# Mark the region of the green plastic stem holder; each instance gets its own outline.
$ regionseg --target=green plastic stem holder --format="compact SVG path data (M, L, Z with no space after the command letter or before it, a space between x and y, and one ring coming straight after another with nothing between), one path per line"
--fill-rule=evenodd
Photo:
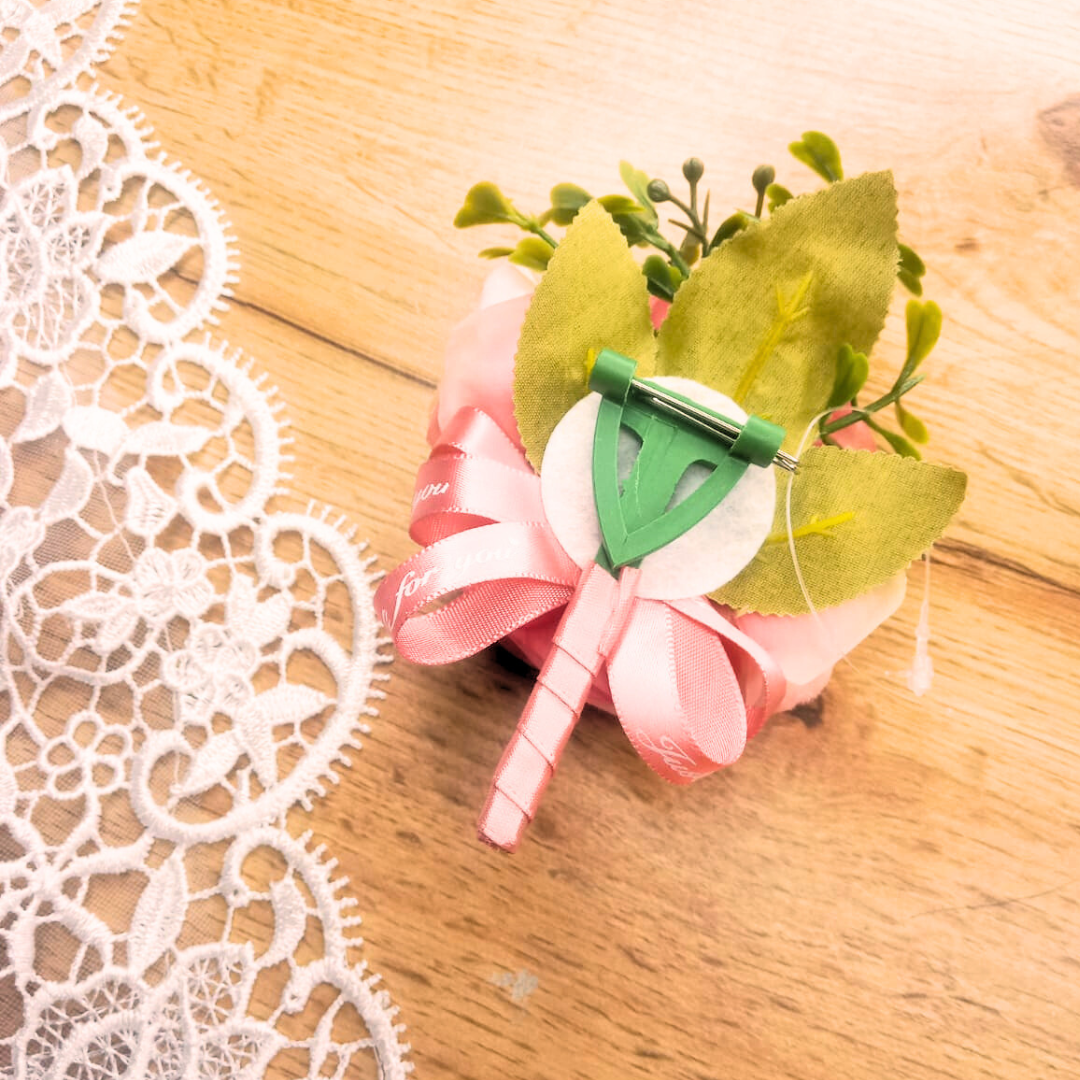
M615 575L625 566L638 566L643 558L683 535L723 501L750 466L765 468L775 464L794 473L798 461L779 449L785 437L784 429L751 414L742 425L684 396L649 381L635 379L636 361L606 347L598 355L590 377L590 388L602 395L594 433L592 466L595 503L603 538L597 561ZM622 428L630 429L641 445L627 478L619 483L619 438ZM698 463L712 469L702 484L680 501L675 501L676 489L688 469Z

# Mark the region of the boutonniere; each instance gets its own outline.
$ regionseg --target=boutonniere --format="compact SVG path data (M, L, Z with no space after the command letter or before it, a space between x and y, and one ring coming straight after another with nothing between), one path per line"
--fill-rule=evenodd
M822 190L794 197L766 166L753 171L754 211L735 211L712 231L700 160L684 163L687 199L624 163L621 172L629 193L595 198L576 184L558 184L543 215L522 214L492 183L471 188L456 225L509 224L525 233L515 245L481 252L526 268L532 279L505 265L490 277L480 308L454 332L429 437L433 452L418 474L410 535L425 547L384 581L376 600L402 654L420 663L446 663L501 641L540 668L536 687L499 766L480 821L481 838L512 851L533 814L586 701L615 713L642 759L673 783L688 783L735 760L769 715L820 693L834 663L895 610L903 596L905 568L938 538L963 500L966 478L959 470L920 460L929 432L907 405L941 329L941 309L921 297L922 261L898 240L896 191L887 171L844 180L839 154L829 138L810 131L790 149L828 182ZM867 395L873 353L898 279L913 295L907 306L907 348L888 391ZM682 213L678 246L660 230L660 207Z

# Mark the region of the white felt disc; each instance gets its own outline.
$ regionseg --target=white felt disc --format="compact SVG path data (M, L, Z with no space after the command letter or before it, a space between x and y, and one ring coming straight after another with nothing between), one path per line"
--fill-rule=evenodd
M638 594L651 599L679 599L710 592L735 577L751 560L772 529L776 499L775 469L749 466L730 494L698 524L665 547L643 558ZM546 516L560 544L581 567L593 562L601 543L601 531L595 507L592 473L593 435L601 398L594 392L570 409L554 430L545 450L541 476L542 496ZM685 378L662 377L651 380L738 422L746 421L746 412L721 393ZM704 482L711 470L704 466L692 466L675 491L679 502ZM627 476L637 451L637 439L624 431L620 435L619 469L621 480Z

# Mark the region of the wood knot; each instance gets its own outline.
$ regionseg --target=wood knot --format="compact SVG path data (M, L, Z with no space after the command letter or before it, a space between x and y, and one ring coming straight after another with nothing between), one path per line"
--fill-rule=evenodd
M1073 95L1056 105L1040 111L1037 115L1039 132L1050 147L1061 159L1065 166L1069 182L1080 187L1080 95Z
M820 695L809 702L807 702L794 707L789 711L809 729L816 728L824 722L825 716L824 696Z

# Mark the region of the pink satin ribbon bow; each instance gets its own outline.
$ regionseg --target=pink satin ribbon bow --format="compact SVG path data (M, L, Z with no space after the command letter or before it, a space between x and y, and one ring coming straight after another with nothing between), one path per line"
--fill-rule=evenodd
M519 449L489 415L475 408L462 408L442 430L417 477L410 534L424 548L384 580L374 600L403 657L429 666L461 659L514 634L548 612L564 609L533 691L498 768L477 827L482 841L513 851L533 815L588 696L602 687L605 674L615 712L633 746L650 767L670 782L687 784L732 762L785 696L782 670L765 649L735 627L704 597L670 601L648 600L635 594L639 571L626 567L617 579L595 564L581 570L563 551L545 519L538 478Z

